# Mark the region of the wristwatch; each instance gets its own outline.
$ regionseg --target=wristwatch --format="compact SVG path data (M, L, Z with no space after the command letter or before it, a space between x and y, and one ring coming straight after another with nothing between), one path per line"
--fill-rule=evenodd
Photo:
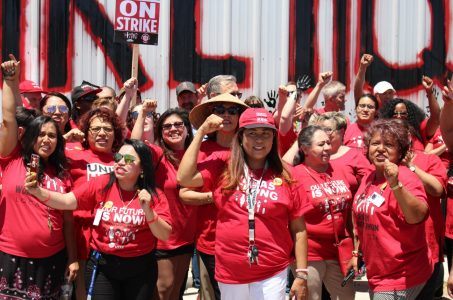
M416 166L414 165L410 165L409 168L410 171L415 172L416 170Z
M394 191L403 187L403 184L402 183L398 181L397 185L396 185L390 188L393 190Z

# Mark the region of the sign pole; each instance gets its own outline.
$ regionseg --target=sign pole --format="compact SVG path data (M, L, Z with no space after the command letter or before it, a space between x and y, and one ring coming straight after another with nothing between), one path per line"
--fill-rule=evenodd
M131 67L131 77L133 77L137 79L137 88L138 86L138 68L139 48L139 44L133 44L133 49ZM135 105L137 101L136 100L137 94L136 92L131 100L130 107L131 105L131 107Z

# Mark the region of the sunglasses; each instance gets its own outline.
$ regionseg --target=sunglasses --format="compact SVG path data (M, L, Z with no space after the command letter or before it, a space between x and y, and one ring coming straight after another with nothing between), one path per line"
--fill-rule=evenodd
M95 127L90 127L89 129L92 133L96 133L96 134L100 132L102 128L103 131L104 130L105 133L112 133L114 131L113 127L103 126L97 126Z
M45 108L45 111L50 114L52 114L56 113L57 110L57 108L60 113L67 113L69 112L69 108L65 105L50 105Z
M180 121L178 122L163 124L162 127L164 130L170 130L173 126L177 129L180 129L184 127L184 122Z
M234 106L227 108L221 105L217 106L214 106L211 112L217 115L222 115L226 113L227 113L230 115L238 115L240 111L240 109L238 106Z
M135 119L137 119L139 114L139 112L137 111L133 111L130 113L132 118ZM147 113L146 116L147 117L151 118L152 117L154 116L153 111L152 113L151 111Z
M124 162L127 164L132 164L136 159L133 155L129 154L124 154L124 155L119 153L115 153L113 158L114 158L115 163L117 163L121 161L124 157Z
M235 92L230 92L230 95L234 96L240 99L241 99L242 95L242 93L237 91Z

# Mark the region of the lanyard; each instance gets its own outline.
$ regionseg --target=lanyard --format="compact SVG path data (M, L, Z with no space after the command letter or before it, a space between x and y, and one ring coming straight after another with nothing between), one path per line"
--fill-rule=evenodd
M90 283L87 295L87 300L91 300L93 295L95 279L96 278L97 270L100 258L101 258L101 253L95 250L92 254L92 257L94 257L95 262L93 266Z
M265 173L268 167L268 162L266 161L263 171L259 180L257 181L250 176L250 172L248 166L244 164L244 174L246 182L246 190L245 188L246 195L248 215L248 223L249 239L248 256L250 264L258 264L258 249L255 243L255 214L256 198L262 182ZM258 183L255 185L253 185L253 181Z

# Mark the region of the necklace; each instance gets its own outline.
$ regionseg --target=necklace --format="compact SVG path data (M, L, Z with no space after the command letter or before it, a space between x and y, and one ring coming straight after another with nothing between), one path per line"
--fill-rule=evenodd
M134 200L138 193L138 189L135 193L129 202L125 205L124 203L125 201L123 200L122 193L122 189L118 186L119 195L121 200L123 204L123 208L128 208L128 207L132 202Z

